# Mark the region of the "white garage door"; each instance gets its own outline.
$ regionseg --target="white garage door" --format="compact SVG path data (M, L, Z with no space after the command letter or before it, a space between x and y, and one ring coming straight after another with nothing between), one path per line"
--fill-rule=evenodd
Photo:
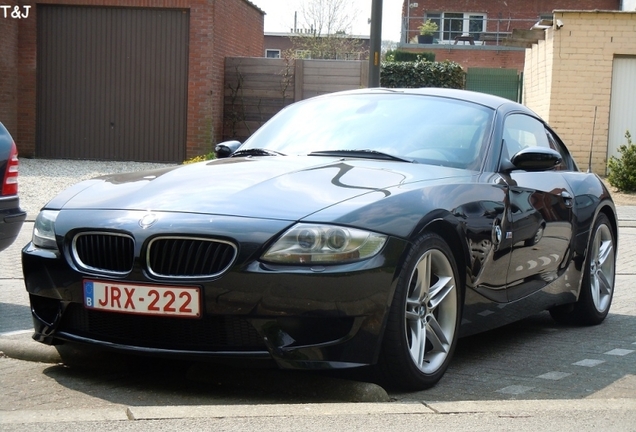
M611 156L619 157L618 148L622 145L627 143L625 137L625 133L628 129L632 136L632 141L636 143L636 57L615 57L613 64L612 89L611 96L610 117L608 141L608 161Z

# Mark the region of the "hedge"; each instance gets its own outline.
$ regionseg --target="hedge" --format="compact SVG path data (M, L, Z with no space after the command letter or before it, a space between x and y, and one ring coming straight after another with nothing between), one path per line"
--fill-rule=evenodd
M419 62L384 62L381 67L380 86L390 88L406 88L435 87L465 89L465 74L461 66L457 63L449 61L437 62L417 61Z
M390 61L397 62L413 62L425 60L425 61L434 62L435 60L435 53L431 52L422 52L418 53L396 50L390 50L386 52L386 58L389 63Z

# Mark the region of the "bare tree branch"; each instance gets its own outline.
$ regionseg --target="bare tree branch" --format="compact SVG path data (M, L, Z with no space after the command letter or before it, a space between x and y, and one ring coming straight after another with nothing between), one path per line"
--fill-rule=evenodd
M310 57L316 59L363 59L369 54L362 40L351 37L351 32L355 18L360 12L349 0L307 0L302 3L301 10L301 21L307 30L291 37L294 51L290 54L295 57Z
M301 17L306 27L313 30L317 36L329 35L339 33L350 34L352 30L355 17L361 12L348 0L310 0L302 2L301 11Z

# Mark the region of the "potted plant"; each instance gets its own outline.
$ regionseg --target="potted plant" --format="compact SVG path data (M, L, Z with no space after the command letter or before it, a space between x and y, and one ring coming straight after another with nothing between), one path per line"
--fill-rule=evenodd
M418 43L423 44L428 44L433 43L433 36L437 33L439 26L435 23L429 19L421 24L418 28L419 32L418 39Z

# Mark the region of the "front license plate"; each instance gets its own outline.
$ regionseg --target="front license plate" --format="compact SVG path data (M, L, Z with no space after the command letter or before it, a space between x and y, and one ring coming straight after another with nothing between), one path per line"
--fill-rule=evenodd
M86 308L133 314L154 315L196 318L200 317L200 287L188 287L144 285L90 280L84 280L84 304Z

